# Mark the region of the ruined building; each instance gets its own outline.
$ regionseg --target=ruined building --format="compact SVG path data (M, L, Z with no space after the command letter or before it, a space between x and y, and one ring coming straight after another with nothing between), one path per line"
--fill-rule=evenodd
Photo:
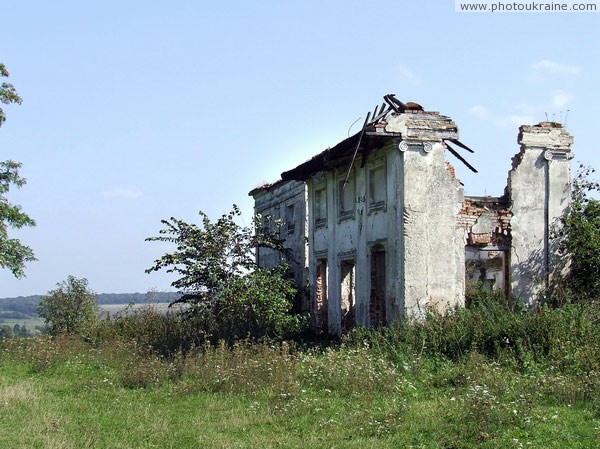
M280 238L285 240L297 285L308 288L307 308L317 331L337 335L356 325L375 327L402 315L417 316L432 307L442 311L447 307L464 304L466 281L480 281L489 289L499 289L525 302L531 303L564 265L549 234L552 226L565 211L570 200L570 166L572 137L559 123L549 122L520 127L518 139L520 150L514 157L503 197L464 196L462 186L446 156L451 153L471 168L458 151L471 151L458 140L458 128L451 119L436 112L423 111L418 104L401 102L389 94L380 110L368 116L361 131L283 174L276 183L259 187L250 192L255 202L255 213L281 221ZM280 262L281 254L262 248L256 256L260 265L270 266Z

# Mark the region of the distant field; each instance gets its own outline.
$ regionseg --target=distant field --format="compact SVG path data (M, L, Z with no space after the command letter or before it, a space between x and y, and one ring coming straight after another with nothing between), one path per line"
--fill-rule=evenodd
M169 303L163 303L139 304L132 305L122 304L103 304L98 306L101 318L113 318L130 314L147 308L151 308L163 313L167 313ZM0 318L0 326L7 325L13 327L16 323L20 326L25 325L28 329L33 330L37 326L44 326L45 322L44 319L37 316L33 316L30 318L21 318L17 319L11 318Z
M38 317L33 317L28 319L10 319L6 318L0 319L0 326L6 325L14 327L15 323L21 326L25 325L28 329L33 330L37 326L44 326L45 323L43 319Z

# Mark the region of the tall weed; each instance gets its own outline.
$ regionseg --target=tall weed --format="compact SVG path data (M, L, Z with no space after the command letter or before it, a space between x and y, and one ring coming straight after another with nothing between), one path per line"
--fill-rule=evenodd
M401 319L376 331L357 329L350 334L348 341L350 345L359 346L365 344L394 363L401 364L414 358L434 360L440 358L457 362L475 353L485 356L488 360L502 363L523 370L542 368L550 366L565 374L582 374L600 370L600 305L596 303L571 304L555 309L544 307L533 310L514 310L501 298L491 295L480 299L467 307L454 309L443 315L432 311L421 320Z

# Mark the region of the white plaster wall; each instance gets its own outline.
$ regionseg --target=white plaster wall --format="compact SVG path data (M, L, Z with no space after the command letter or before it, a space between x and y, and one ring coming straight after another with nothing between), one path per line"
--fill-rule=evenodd
M519 141L521 148L513 168L509 173L509 191L513 216L511 220L511 252L510 257L511 273L511 292L517 298L528 304L534 303L542 292L549 286L553 276L565 271L568 266L568 260L558 254L559 241L550 238L551 227L556 225L569 206L570 196L570 168L572 136L559 124L545 122L534 126L524 126L520 128Z
M404 209L404 305L407 316L422 316L430 307L443 312L447 307L464 304L464 232L456 228L456 216L463 200L462 191L457 182L446 169L443 143L436 142L429 153L413 150L403 152Z
M297 285L302 286L307 285L308 265L308 252L307 243L305 238L308 233L307 222L307 188L305 182L289 181L253 191L253 196L255 201L254 213L265 217L269 215L275 220L282 220L283 224L280 228L280 238L285 239L284 247L290 250L294 261L287 261L280 252L266 248L258 248L257 253L257 263L262 267L272 267L284 262L289 262ZM288 228L285 222L285 210L287 205L294 205L294 232L288 232Z
M561 226L559 218L563 216L567 211L570 205L571 183L571 167L570 160L552 160L548 162L548 216L550 221L549 226L557 228ZM565 275L569 267L569 260L568 256L562 255L559 250L560 243L559 239L551 239L549 243L549 281L551 284L555 276L560 276Z
M434 114L419 115L407 114L393 118L389 132L401 132L413 138L412 142L422 145L427 142L431 151L426 154L421 151L400 152L398 148L401 138L393 134L385 146L369 155L365 166L361 167L361 157L357 158L352 168L354 186L355 210L351 218L340 219L338 214L339 196L338 184L349 168L341 163L337 171L329 170L315 174L308 181L309 215L314 215L314 191L326 184L327 202L327 226L316 228L313 217L309 221L310 282L314 301L316 278L316 259L326 257L328 265L327 291L329 333L336 335L341 333L340 299L341 295L341 261L351 259L355 264L355 316L357 325L370 325L369 308L371 280L370 252L373 245L383 245L386 253L386 316L389 321L405 314L414 315L425 312L428 306L442 311L448 307L464 303L464 231L456 227L456 218L463 200L462 191L457 181L446 169L444 148L441 138L457 138L456 126L448 118ZM385 207L370 211L368 196L370 169L383 161L386 170L376 172L386 186Z
M546 268L546 258L547 224L546 220L547 194L547 163L543 157L544 149L528 149L521 152L521 160L517 167L510 172L509 181L513 218L511 220L511 291L514 296L521 299L525 302L531 302L535 297L545 286Z
M388 307L385 312L388 317L399 315L393 311L395 300L395 273L390 270L395 264L388 262L396 257L394 246L387 243L395 241L397 231L394 226L396 210L392 186L394 181L392 164L388 163L388 155L392 153L391 146L370 155L363 168L359 157L352 169L355 193L354 214L351 218L340 219L338 211L339 199L339 181L344 179L347 167L337 171L323 172L308 180L309 211L314 212L314 191L326 184L327 198L327 226L316 227L314 220L309 221L309 256L311 261L309 278L312 289L312 298L315 299L316 269L316 260L326 255L328 266L327 292L328 298L328 320L330 333L338 336L341 332L340 300L341 294L341 262L345 260L353 260L355 264L355 317L357 325L369 326L370 276L370 255L371 247L376 244L383 245L386 250L386 292ZM383 159L386 170L382 174L382 178L374 181L386 184L385 208L377 210L369 210L368 199L369 170L375 165L380 166Z
M388 190L389 203L388 210L390 211L387 231L390 253L387 258L389 262L388 273L391 274L387 284L390 288L387 312L388 319L397 319L405 314L405 274L404 265L405 261L404 254L405 243L404 186L404 154L397 150L397 145L390 153L388 161L388 174L392 188Z
M448 307L464 303L464 232L456 227L456 216L462 202L462 189L446 169L443 144L438 141L427 155L417 151L400 152L394 144L382 149L379 157L385 157L386 169L380 181L386 184L386 206L379 210L369 211L368 202L360 199L367 196L369 162L362 169L358 161L353 168L356 196L354 218L340 220L338 214L338 189L339 173L328 172L321 175L321 186L325 178L328 204L327 227L315 228L313 223L310 237L311 285L316 285L316 259L326 253L329 267L328 282L329 329L332 334L340 334L341 261L351 259L355 261L355 318L358 325L369 326L370 274L370 252L373 245L383 245L386 251L386 317L391 320L405 314L418 315L433 307L441 311ZM309 199L313 198L315 183L309 181Z

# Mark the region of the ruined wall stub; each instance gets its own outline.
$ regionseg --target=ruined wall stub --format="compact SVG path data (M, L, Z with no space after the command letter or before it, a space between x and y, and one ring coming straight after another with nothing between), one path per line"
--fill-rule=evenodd
M511 247L510 258L511 264L510 279L512 295L529 304L533 303L536 299L551 283L553 276L564 270L566 261L557 252L558 241L550 239L550 230L567 210L570 200L570 168L572 137L559 123L543 122L534 126L520 126L518 141L522 149L513 159L513 169L509 172L508 191L512 208L511 231Z
M546 122L533 126L521 126L519 137L520 151L514 158L505 195L501 197L465 197L451 165L445 159L446 141L455 142L458 137L457 127L451 119L438 113L414 109L401 111L391 108L362 131L327 149L282 175L282 181L252 191L255 201L255 211L285 220L286 244L303 261L296 266L297 284L310 287L312 323L316 331L339 336L355 325L374 327L402 316L422 316L429 309L444 310L464 303L465 277L530 303L551 283L553 276L567 267L557 251L558 241L550 239L550 229L566 211L570 201L570 166L572 138L560 124ZM277 262L275 253L260 252L259 264L269 266ZM296 207L303 212L295 216Z
M396 253L400 260L397 290L405 314L409 316L423 315L429 307L442 311L448 307L464 304L464 232L456 227L456 218L463 201L463 189L447 168L443 139L458 139L457 126L446 116L426 114L401 114L390 119L385 131L400 132L403 139L399 146L401 157L397 177L401 188L397 189L397 217L398 235Z
M260 267L274 267L284 262L289 264L296 284L300 289L308 284L308 262L307 257L308 251L306 239L308 214L307 213L307 188L305 183L296 181L284 182L280 181L272 184L267 184L252 190L249 194L255 199L254 210L255 215L259 215L263 225L278 233L277 237L284 241L283 245L288 251L287 255L275 250L264 248L257 249L256 260ZM302 310L308 310L307 298L302 306Z

